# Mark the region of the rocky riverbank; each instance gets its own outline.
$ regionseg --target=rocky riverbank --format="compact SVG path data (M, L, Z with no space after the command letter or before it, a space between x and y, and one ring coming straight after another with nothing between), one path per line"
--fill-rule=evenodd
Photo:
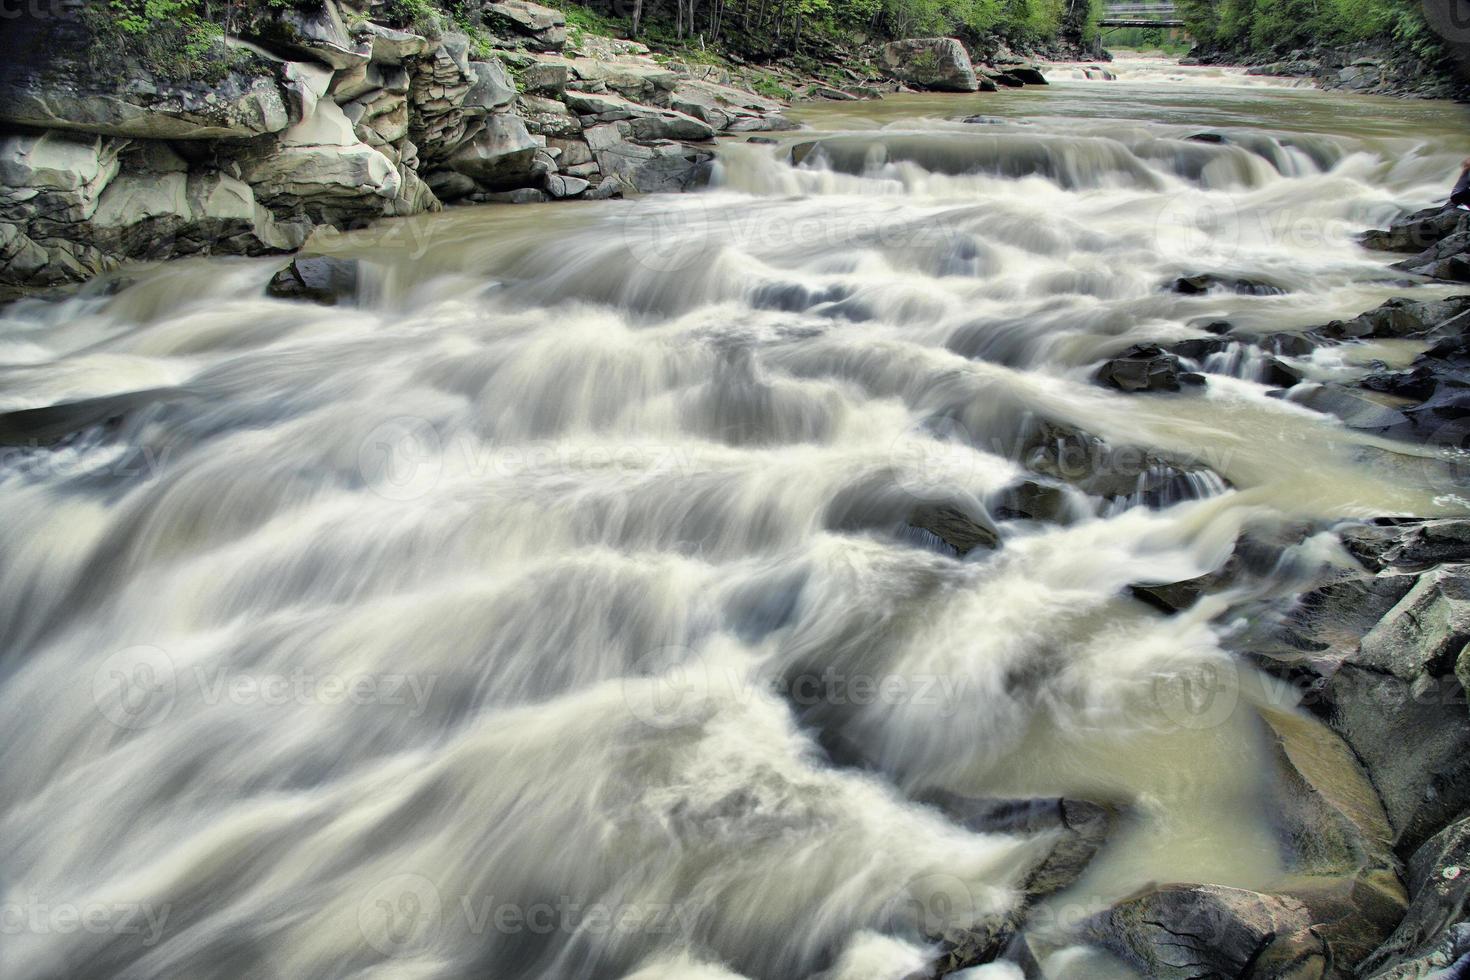
M1143 892L1090 919L1079 935L1110 950L1152 977L1417 977L1470 964L1470 926L1464 920L1470 858L1470 519L1425 520L1395 516L1325 528L1302 526L1284 540L1243 535L1225 566L1197 580L1134 586L1135 597L1170 616L1210 595L1230 595L1230 606L1215 617L1240 657L1285 685L1287 703L1299 702L1309 717L1261 708L1286 786L1297 786L1280 821L1293 858L1290 878L1268 895L1203 882L1167 884ZM1353 428L1421 445L1422 457L1387 452L1364 465L1425 467L1436 485L1463 501L1470 482L1470 345L1470 295L1439 301L1392 300L1353 319L1298 332L1253 335L1223 323L1200 324L1203 337L1167 346L1134 346L1098 369L1098 382L1126 391L1165 393L1223 372L1272 384L1285 399L1335 416ZM1466 282L1467 213L1433 208L1363 237L1371 247L1416 253L1400 267L1422 276ZM1352 382L1307 380L1313 351L1381 340L1418 342L1425 350L1404 370L1371 366ZM1201 693L1213 700L1239 681L1207 678ZM1258 597L1267 582L1290 583L1290 599ZM1324 530L1337 540L1327 553L1301 545ZM1208 288L1242 288L1217 279Z
M1328 91L1435 99L1470 99L1470 84L1447 56L1440 62L1427 63L1423 57L1404 46L1391 43L1368 42L1349 46L1323 46L1268 53L1246 52L1202 46L1191 51L1184 64L1244 66L1251 75L1304 79Z
M685 190L707 179L715 138L794 128L782 113L789 100L754 91L773 87L791 98L857 99L905 88L986 92L1046 81L1034 64L997 44L988 64L973 65L963 44L949 37L891 43L879 53L888 68L842 66L843 83L727 63L689 63L655 53L643 44L568 29L561 11L518 0L483 3L480 20L494 34L424 31L373 0L311 0L303 4L262 5L237 35L219 40L184 73L109 50L96 22L80 15L16 21L0 80L0 300L85 279L125 262L207 254L252 255L299 250L315 226L345 227L467 203L521 203Z

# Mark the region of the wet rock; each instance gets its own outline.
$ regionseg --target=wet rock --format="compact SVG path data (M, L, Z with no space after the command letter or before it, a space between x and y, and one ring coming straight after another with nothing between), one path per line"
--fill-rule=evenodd
M1375 230L1364 233L1359 239L1366 247L1383 251L1407 253L1420 253L1452 235L1470 230L1470 212L1439 206L1420 211L1395 221L1388 230Z
M1201 977L1250 977L1323 976L1327 962L1327 949L1311 932L1312 918L1304 905L1296 900L1215 885L1172 884L1147 890L1118 904L1088 924L1086 936L1152 978L1163 980L1196 980Z
M1224 135L1216 133L1198 133L1185 137L1186 141L1220 145L1226 142Z
M1326 680L1315 698L1325 707L1328 723L1350 743L1372 778L1393 827L1395 850L1402 856L1411 852L1470 805L1470 712L1461 683L1452 672L1440 675L1425 673L1414 681L1348 663Z
M1020 80L1025 84L1044 85L1048 83L1041 70L1031 65L1008 66L1007 73Z
M1141 601L1168 615L1191 607L1217 580L1211 574L1177 582L1161 584L1133 584L1128 587L1129 593Z
M482 192L472 195L471 199L481 203L525 204L544 203L550 200L550 196L544 191L536 188L528 187L519 187L508 191L490 192Z
M1124 501L1159 508L1224 490L1228 484L1201 462L1170 457L1137 446L1114 446L1099 437L1063 423L1047 420L1030 423L1017 450L1024 465L1034 473L1071 484L1085 493L1114 501Z
M1263 383L1274 387L1289 388L1302 381L1304 376L1302 372L1275 357L1267 357L1262 364L1258 379Z
M1154 344L1140 344L1129 348L1116 357L1105 362L1095 375L1095 380L1104 385L1128 392L1151 391L1178 392L1182 385L1201 385L1204 380L1200 375L1182 370L1178 358Z
M1350 427L1381 433L1412 428L1408 418L1399 408L1366 392L1336 383L1298 387L1288 395L1291 401L1324 413L1334 415Z
M1470 552L1455 550L1464 530L1451 521L1442 525L1360 526L1344 530L1349 552L1366 558L1367 571L1336 570L1334 580L1307 591L1281 613L1254 612L1247 629L1229 641L1269 671L1289 680L1303 693L1303 706L1321 717L1348 742L1370 777L1389 819L1393 850L1403 858L1470 805L1470 719L1459 655L1465 647L1467 564L1443 565L1422 576L1411 572L1425 562L1446 557L1470 562Z
M1403 572L1418 572L1446 562L1463 562L1470 559L1470 519L1445 519L1441 520L1411 520L1382 524L1350 525L1339 530L1339 536L1350 553L1372 571L1379 572L1392 569Z
M549 196L554 199L564 199L580 196L590 188L590 180L562 174L548 174L545 178L544 189Z
M0 446L19 447L47 447L63 443L82 432L99 427L115 429L131 414L152 405L187 397L187 393L178 388L157 388L65 402L49 406L0 413Z
M1208 356L1228 350L1235 341L1212 338L1196 338L1172 343L1162 349L1168 353L1197 362L1203 361Z
M1406 338L1423 337L1442 323L1470 310L1470 296L1459 296L1440 301L1418 302L1403 298L1390 299L1378 307L1348 321L1333 321L1313 330L1312 334L1334 340Z
M1355 664L1391 674L1413 684L1426 675L1444 674L1456 667L1457 659L1470 643L1470 564L1446 564L1420 575L1412 588L1362 639Z
M1213 274L1198 274L1176 278L1168 288L1174 292L1189 295L1199 295L1215 290L1220 290L1249 295L1283 295L1287 290L1266 281L1224 276Z
M1470 904L1470 817L1462 817L1424 843L1409 860L1406 874L1411 902L1402 922L1384 944L1360 967L1359 975L1367 978L1402 978L1456 975L1447 970L1470 954L1470 922L1465 921L1465 910Z
M1025 82L1017 76L1009 72L982 65L974 67L983 91L998 91L1000 87L1011 88L1019 88L1024 86Z
M583 132L604 178L615 180L615 187L641 193L684 191L707 183L711 173L713 154L673 141L635 142L631 140L631 125L626 121L597 125Z
M278 298L309 301L325 305L333 305L354 299L358 290L359 268L356 260L325 256L297 257L275 274L267 285L266 294Z
M952 550L957 557L964 557L975 549L994 550L1000 546L1000 537L994 528L952 506L926 504L914 509L907 520L910 526L934 535Z
M1399 907L1391 896L1381 896L1370 881L1307 883L1295 894L1266 894L1211 884L1172 884L1153 887L1123 901L1087 924L1086 936L1151 978L1162 980L1195 980L1202 977L1257 978L1277 980L1347 975L1351 968L1394 924L1389 920ZM1346 920L1361 932L1324 930L1323 923L1339 926Z
M1067 524L1083 515L1083 509L1076 504L1067 490L1062 487L1031 480L1023 480L1004 489L986 501L987 507L996 520L1031 520L1062 524Z
M1024 942L1018 938L1029 904L1076 883L1109 836L1117 816L1114 807L1089 801L1066 799L999 799L972 797L936 789L919 796L918 801L934 807L959 824L976 833L1031 835L1061 831L1061 836L1049 855L1028 871L1017 888L1025 898L1021 907L1007 917L976 923L952 923L950 928L934 930L931 937L940 943L940 953L932 968L934 976L945 976L964 969L1026 954Z
M901 40L888 43L882 48L881 57L883 65L906 83L918 88L939 91L973 92L978 90L979 83L968 53L958 39L946 37L932 37Z

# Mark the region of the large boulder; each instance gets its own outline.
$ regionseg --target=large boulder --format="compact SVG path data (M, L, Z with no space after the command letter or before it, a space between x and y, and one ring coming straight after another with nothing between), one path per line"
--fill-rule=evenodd
M312 116L287 130L258 157L246 161L242 178L253 187L260 200L273 211L288 216L304 212L317 222L336 223L383 215L387 202L397 197L402 179L390 158L359 140L353 125L336 102L322 99Z
M618 95L589 93L569 90L563 94L568 107L582 116L584 122L592 125L628 120L631 137L642 140L672 139L683 140L706 140L714 138L714 129L707 123L672 109L664 109L634 103Z
M632 122L624 120L592 126L585 131L584 136L602 174L624 190L644 193L684 191L706 183L710 177L713 155L674 141L632 142Z
M560 51L567 41L565 16L558 10L522 0L500 0L500 2L487 2L482 5L481 12L486 27L515 46L521 46L540 51Z
M882 50L883 65L908 84L920 88L941 91L973 92L979 90L979 84L969 56L962 43L956 38L937 37L908 39L887 43Z
M335 0L294 0L286 4L271 3L250 8L254 13L245 26L245 35L272 50L318 61L335 69L350 69L367 63L374 54L375 38L368 29L356 33L349 30Z
M530 135L522 121L514 115L499 114L488 117L485 128L470 142L462 146L448 161L448 168L492 190L507 189L521 185L533 176L536 153L542 145Z
M189 173L176 171L161 173L131 172L122 174L108 186L88 229L94 244L124 259L158 259L200 254L239 254L252 255L294 250L304 243L307 230L304 223L279 222L257 201L249 185L218 171Z
M237 48L230 60L231 68L213 82L169 79L134 65L125 84L96 72L81 63L61 58L27 68L15 67L0 72L0 122L34 127L140 138L181 140L253 137L282 131L292 122L281 84L279 63L245 48Z
M51 132L34 135L19 135L0 138L0 295L7 298L25 287L44 287L81 279L104 270L109 264L107 256L74 231L94 216L106 187L120 171L119 154L128 141L92 135Z
M1460 962L1462 971L1470 951L1470 921L1466 921L1466 910L1470 903L1470 817L1462 817L1423 844L1408 861L1407 872L1411 903L1399 927L1359 970L1362 977L1401 980L1433 976L1451 976L1449 968Z
M473 68L469 54L470 40L462 34L446 34L435 49L414 63L410 77L410 138L419 148L426 171L448 158L479 131L485 110L466 110L465 103L470 92L481 84L480 69Z
M681 79L672 91L670 107L689 116L702 120L718 131L752 131L764 129L794 128L794 124L779 115L781 107L779 103L731 87L697 79Z
M1391 898L1378 895L1372 882L1361 882L1321 894L1304 887L1301 894L1271 894L1210 884L1167 884L1148 888L1116 905L1087 924L1084 935L1154 980L1195 980L1202 977L1240 978L1244 980L1282 980L1351 976L1351 966L1392 928L1392 916L1399 907ZM1364 931L1344 934L1327 927L1356 926Z
M508 105L516 99L516 85L498 58L487 61L473 61L468 64L474 80L469 91L465 94L463 105L467 113L486 113Z
M370 44L370 60L375 63L394 65L401 65L405 58L420 56L431 47L429 40L422 36L372 23L367 23L364 28Z
M1095 374L1095 380L1106 386L1127 392L1180 391L1181 384L1198 385L1204 382L1203 376L1182 369L1178 357L1154 344L1139 344L1129 348L1103 364Z

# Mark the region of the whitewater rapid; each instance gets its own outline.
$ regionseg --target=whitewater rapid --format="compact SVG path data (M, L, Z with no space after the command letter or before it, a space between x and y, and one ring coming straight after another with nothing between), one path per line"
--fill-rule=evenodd
M1130 398L1090 383L1097 362L1135 342L1201 338L1208 322L1287 331L1358 313L1405 288L1353 235L1436 198L1468 147L1459 110L1277 88L1141 62L1116 83L1062 79L1049 90L813 108L779 144L724 144L711 189L617 203L459 209L319 238L313 247L363 263L356 301L329 308L265 297L277 260L186 261L124 274L63 301L25 301L0 312L0 412L138 392L116 421L49 443L0 446L0 924L0 971L6 978L903 978L926 966L936 928L1010 910L1059 833L977 828L924 801L940 792L984 799L1081 798L1117 812L1110 842L1034 930L1049 977L1126 976L1061 928L1149 881L1200 880L1262 889L1286 871L1266 742L1251 705L1288 697L1223 650L1220 598L1167 618L1127 595L1129 584L1185 580L1222 565L1239 535L1313 525L1260 589L1289 590L1298 570L1346 559L1321 527L1338 518L1466 511L1409 449L1366 437L1269 392L1249 362L1223 360L1201 391ZM1055 431L1091 432L1111 447L1188 463L1165 484L1092 495L1033 469ZM960 554L913 521L923 506L946 506L998 531L1001 547ZM1181 295L1164 287L1197 272L1249 278L1280 291ZM1027 519L1004 509L1027 479L1051 488L1058 520ZM1183 682L1203 670L1237 678L1222 704L1191 705ZM1311 379L1344 378L1362 366L1323 352L1292 362ZM1360 357L1404 358L1388 344Z

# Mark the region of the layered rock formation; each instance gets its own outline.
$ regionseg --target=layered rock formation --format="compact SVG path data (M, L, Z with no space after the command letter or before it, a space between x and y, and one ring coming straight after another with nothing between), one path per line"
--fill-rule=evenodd
M699 146L721 133L790 128L775 101L666 68L641 44L589 37L583 48L569 48L561 12L518 0L484 3L482 21L498 33L488 42L451 31L416 33L382 6L363 0L311 0L299 4L250 6L240 32L212 46L195 77L173 77L142 61L122 63L94 57L103 40L83 15L25 20L9 33L0 74L0 121L9 131L0 145L0 298L86 278L128 260L203 254L256 254L297 249L318 224L339 227L438 209L447 202L533 201L687 188L701 181L712 154Z

